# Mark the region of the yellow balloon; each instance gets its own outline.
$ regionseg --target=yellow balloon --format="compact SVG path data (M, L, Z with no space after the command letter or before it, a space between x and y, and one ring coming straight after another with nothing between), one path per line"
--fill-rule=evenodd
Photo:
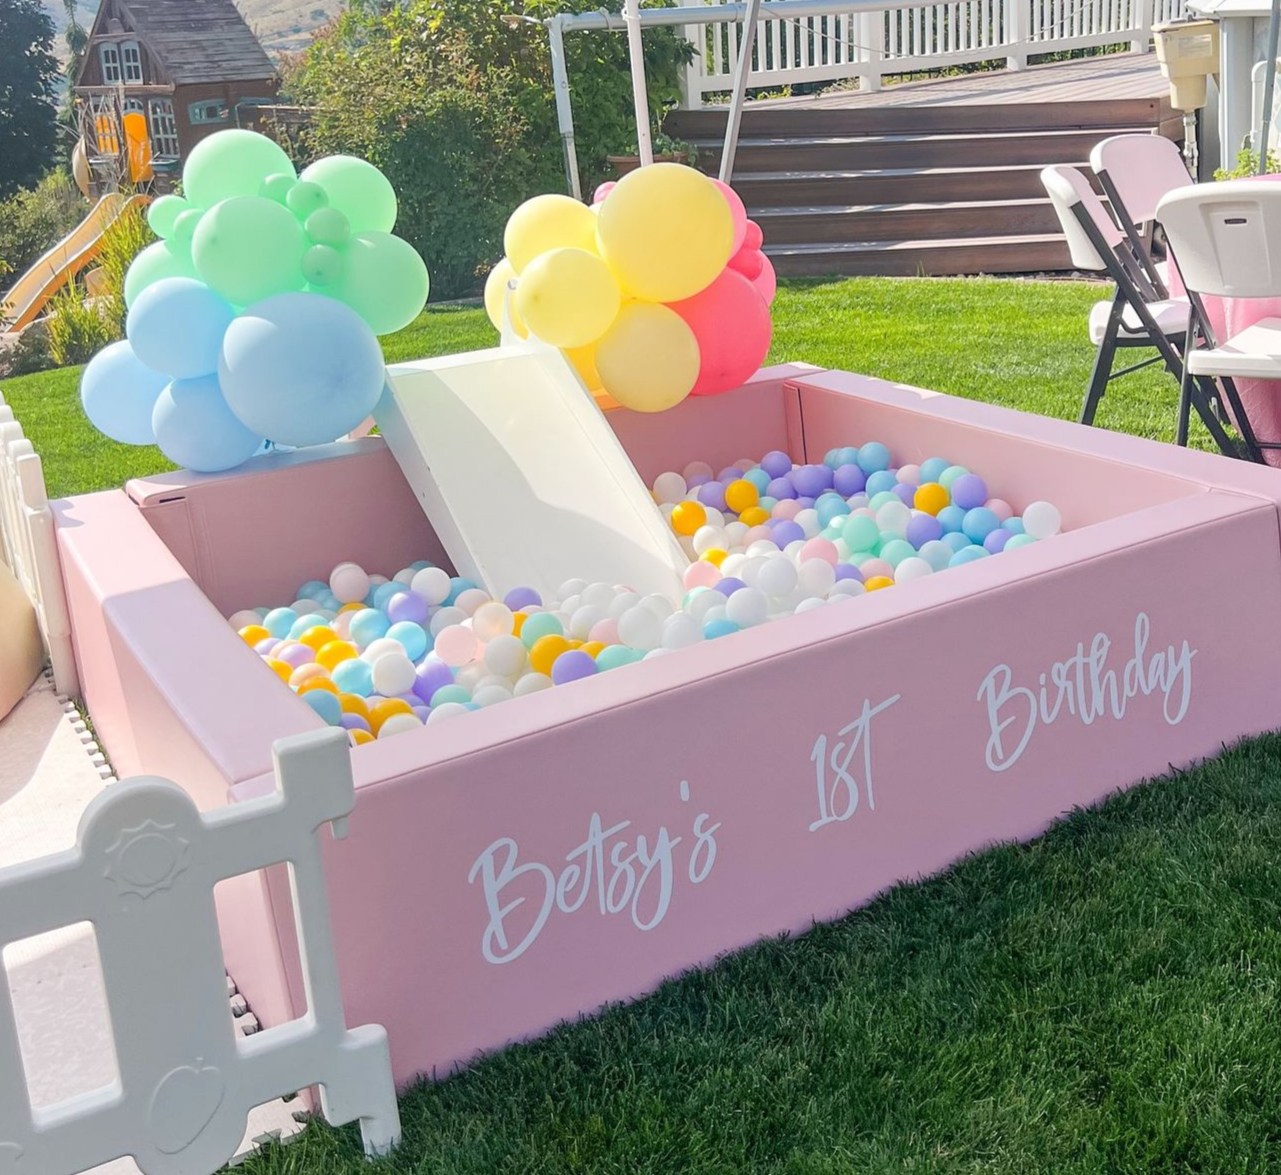
M556 248L575 248L596 252L596 218L588 206L568 196L546 193L526 201L513 212L506 225L504 236L505 253L518 275L540 254Z
M575 369L588 391L596 391L602 387L602 381L596 366L595 353L595 346L590 345L578 348L565 349L565 357Z
M700 366L700 351L693 332L682 318L667 306L637 301L624 304L612 326L595 347L595 359L604 389L624 407L643 412L658 412L673 407L686 398L696 382Z
M501 333L502 329L504 306L508 282L515 277L515 270L507 259L503 258L494 266L487 278L484 289L484 301L487 314L494 327ZM514 294L510 304L511 325L518 337L525 338L528 334L528 329L520 317L515 305Z
M625 293L653 302L672 302L688 298L706 288L721 273L729 259L733 241L733 221L726 199L711 181L694 169L678 164L664 163L638 169L624 176L601 204L597 217L597 241L600 254L613 271Z
M594 342L606 332L616 317L621 303L621 295L611 271L598 256L576 248L560 248L541 254L530 263L519 276L516 292L517 310L527 326L538 338L555 346L568 348L581 347Z

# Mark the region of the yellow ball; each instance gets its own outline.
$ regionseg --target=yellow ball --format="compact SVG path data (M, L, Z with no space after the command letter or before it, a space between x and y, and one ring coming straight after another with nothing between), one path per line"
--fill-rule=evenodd
M701 560L711 563L715 566L719 567L728 555L727 551L717 548L709 548L702 553Z
M516 309L514 292L510 304L506 303L507 283L517 275L508 259L503 258L496 264L487 277L484 289L484 301L487 314L493 326L501 333L505 304L508 305L512 316L511 325L515 333L522 338L528 337L528 330Z
M338 696L339 692L333 682L328 677L314 676L299 685L296 692L300 695L320 689Z
M512 635L519 637L524 623L527 618L527 614L522 612L515 612L512 617L513 621L513 628Z
M517 274L522 274L527 266L542 253L559 248L575 248L596 252L596 234L597 218L588 206L566 195L544 194L525 201L510 216L504 232L505 255Z
M263 625L249 625L240 629L238 634L251 647L270 637L271 633Z
M317 652L327 644L339 639L333 629L326 625L317 625L310 629L299 638L302 643Z
M370 732L359 729L353 729L348 732L352 745L357 746L363 745L374 741L374 737Z
M950 492L941 485L936 483L926 483L917 489L914 496L913 504L916 509L931 515L936 515L950 503Z
M313 661L294 669L288 680L291 687L297 691L307 682L314 679L328 679L328 670Z
M348 641L340 640L333 640L320 647L316 655L316 662L331 671L339 664L344 661L358 656L359 651L355 645Z
M370 708L366 700L358 695L347 693L339 693L339 699L341 708L344 713L353 714L368 720L370 715Z
M759 493L756 487L748 481L741 478L730 483L725 490L725 499L727 507L738 514L758 504L759 499Z
M596 364L604 389L624 407L640 412L657 412L671 408L686 398L697 380L700 364L699 346L693 332L681 317L668 307L644 302L628 302L623 305L610 328L596 345Z
M287 662L274 658L266 658L265 662L283 681L288 682L291 676L294 671L294 667Z
M339 612L353 612L367 609L369 605L361 601L344 604L340 607Z
M874 576L865 581L864 586L866 591L874 591L895 586L894 582L891 578L884 576Z
M379 701L369 708L368 720L375 735L385 720L395 714L413 714L412 707L401 698L388 698Z
M566 358L575 369L587 390L595 391L601 388L602 382L596 366L594 346L589 345L582 347L565 349L564 353Z
M695 501L685 501L678 504L673 511L671 517L671 524L676 533L685 536L691 536L706 523L707 516L705 508L699 503Z
M591 656L594 660L598 655L606 646L603 642L597 641L588 641L581 646L581 650Z
M530 649L529 660L531 668L536 672L549 675L553 664L560 655L569 649L569 641L562 636L550 634L538 639Z
M520 275L516 293L517 310L530 331L541 340L558 347L571 348L584 347L595 342L606 332L618 314L621 298L617 283L605 263L597 256L582 249L560 248L543 253L530 262Z
M597 241L600 254L613 271L625 292L652 302L673 302L688 298L706 288L721 273L729 259L733 242L733 221L727 201L714 184L695 169L672 163L663 163L639 169L623 177L601 205L596 218Z
M758 506L753 506L740 513L738 520L749 526L755 526L762 525L767 521L770 516L769 512L762 507Z

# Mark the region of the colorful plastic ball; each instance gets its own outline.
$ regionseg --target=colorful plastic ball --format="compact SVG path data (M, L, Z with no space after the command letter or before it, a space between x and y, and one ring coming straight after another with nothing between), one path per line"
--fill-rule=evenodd
M873 472L866 478L865 491L870 497L880 493L893 490L898 483L897 479L894 473L887 469Z
M269 636L254 645L254 651L263 656L267 656L271 654L275 647L279 642L277 638Z
M891 491L887 490L879 493L871 497L868 503L868 507L874 514L884 506L893 503L901 506L901 502L897 495Z
M945 532L941 540L953 553L966 548L972 545L971 540L963 533L959 531L953 532Z
M665 617L660 617L652 610L640 604L626 611L617 620L620 641L632 647L646 651L658 647L661 642L662 623Z
M990 557L990 553L982 546L971 545L955 553L949 563L949 567L954 568L985 558Z
M893 487L893 492L906 506L911 507L914 505L915 494L918 487L915 483L907 482L900 482Z
M785 520L779 520L771 528L773 540L781 549L791 542L796 541L803 541L806 537L804 530L797 522Z
M856 464L847 464L839 467L834 471L833 482L833 489L838 493L847 498L863 491L866 485L866 476L862 469Z
M789 476L776 477L770 481L766 489L766 496L772 498L781 503L786 500L795 499L798 495Z
M426 658L416 669L416 678L413 690L416 696L429 703L436 691L454 683L454 673L451 667L436 658Z
M950 465L938 477L939 484L950 491L955 481L961 477L965 476L970 472L965 467L958 465Z
M331 574L328 585L331 592L343 603L362 601L370 589L369 575L357 564L349 562L338 565Z
M930 562L919 556L911 556L898 563L895 569L895 582L899 584L922 578L934 573L934 568Z
M404 648L405 653L411 661L417 661L427 652L429 641L427 634L421 625L412 621L401 621L394 624L388 629L387 638L399 642Z
M759 495L764 494L771 479L770 475L763 469L757 466L743 472L742 478L750 483L757 491Z
M888 576L874 576L867 579L864 583L865 591L871 592L880 590L894 586L894 580Z
M1060 531L1062 522L1059 510L1049 502L1037 501L1028 505L1023 512L1022 517L1024 533L1037 540L1043 540L1057 535Z
M333 640L321 646L316 654L316 662L331 672L342 662L358 657L359 651L353 643L343 640Z
M296 668L315 661L315 651L300 642L287 640L279 644L274 655L277 659L285 662Z
M931 482L920 485L914 495L913 505L918 510L931 515L937 515L950 504L950 493L939 484Z
M325 645L337 639L337 635L332 628L325 624L321 624L310 627L297 639L317 652Z
M937 518L942 527L945 534L961 531L964 523L965 513L960 507L953 505L948 505L938 512Z
M962 524L962 532L976 544L980 544L986 539L987 535L1000 526L1000 521L993 512L984 507L980 506L967 511Z
M895 568L902 562L916 555L916 549L907 539L893 539L888 542L884 543L880 552L880 558Z
M705 507L723 511L728 507L725 494L725 487L718 481L709 481L699 486L695 492L695 499Z
M290 684L300 694L319 689L337 696L339 691L330 678L323 671L319 674L307 677L304 681L298 682L299 673L295 670L295 674L291 675ZM317 666L309 668L321 668Z
M656 478L652 488L655 500L660 503L670 503L674 504L684 499L688 486L682 474L670 471L662 473Z
M760 494L757 486L745 478L740 478L726 485L724 493L726 506L735 513L739 513L757 504Z
M398 654L390 653L380 658L372 665L372 679L375 690L386 697L394 697L411 691L416 681L416 672L412 661L403 653Z
M984 505L988 496L987 486L983 479L973 473L965 473L954 480L950 487L952 501L967 511Z
M1010 531L1012 535L1021 535L1025 533L1024 526L1021 517L1011 517L1002 522L1002 528Z
M740 627L727 617L705 620L702 627L704 639L711 640L730 635L740 631Z
M841 524L841 537L851 551L872 551L879 540L879 528L875 518L853 513Z
M790 472L792 468L792 461L789 455L781 451L775 450L766 454L760 461L760 467L774 479Z
M300 692L298 696L308 706L324 721L330 725L338 725L342 716L341 706L338 697L334 694L318 689L314 689L306 692Z
M348 627L348 636L362 650L367 647L374 641L385 636L390 627L390 622L384 613L375 609L365 609L359 612L354 613Z
M455 576L450 578L450 590L444 602L447 605L454 605L465 592L475 589L478 585L464 577Z
M397 714L413 714L412 708L410 704L398 698L383 698L370 705L368 720L372 731L377 734L385 721Z
M393 580L380 585L372 591L372 597L369 602L372 606L383 610L392 598L404 590L404 585Z
M295 668L287 662L273 657L266 657L264 660L265 664L283 680L287 684Z
M811 559L820 559L835 567L838 560L838 552L834 543L821 537L815 537L806 541L800 552L800 561L804 562Z
M383 721L377 735L379 740L422 727L423 723L419 717L411 711L407 714L402 713L389 716Z
M542 602L540 594L534 589L530 587L516 587L507 593L502 602L513 612L518 612L522 609L533 606L541 606Z
M906 540L919 550L926 543L940 539L943 533L943 527L936 517L928 513L915 513L908 521L905 533Z
M764 591L753 587L745 587L729 596L725 606L727 618L740 628L751 627L762 623L768 618L769 610L768 599Z
M984 503L988 509L992 510L997 516L1003 524L1013 517L1013 509L1007 501L997 498L992 498Z
M395 593L388 602L386 608L387 617L394 623L411 623L422 626L428 619L428 604L423 597L411 590Z
M428 631L433 638L449 627L462 624L467 618L466 614L459 608L448 606L442 606L432 614L428 626Z
M520 637L527 649L532 648L535 643L544 636L553 635L563 635L563 627L559 619L553 613L536 613L529 616L524 622L521 629Z
M791 482L799 496L815 498L833 485L833 471L824 464L806 465L794 470L791 476Z
M366 697L373 692L373 681L372 666L358 658L340 661L332 670L332 680L341 693Z
M1015 534L1009 539L1005 545L1004 550L1008 552L1032 545L1037 541L1033 536L1024 533L1022 534Z
M911 520L911 514L909 508L895 498L876 509L875 522L883 536L887 533L900 538L904 536L908 525Z
M298 618L297 613L286 607L271 609L262 620L262 626L266 628L272 636L282 639L288 637L292 626Z
M879 442L871 441L860 447L857 463L862 471L866 474L871 474L881 470L888 470L892 458L889 449Z
M262 641L269 638L273 635L263 624L249 624L239 630L239 635L249 646L255 646Z
M475 633L469 628L459 625L452 625L442 630L436 637L434 648L435 655L448 666L458 668L473 660L477 653L479 646Z
M942 473L949 467L950 462L942 458L932 457L920 463L919 468L919 479L922 484L929 482L937 482Z
M947 567L954 551L947 543L939 540L933 540L922 545L919 551L919 556L927 561L933 570L940 571Z
M533 671L550 675L556 660L569 650L569 641L562 635L550 634L538 639L529 650L529 663Z
M837 583L844 581L851 580L863 583L864 576L860 569L848 563L838 563L835 569L835 578Z
M707 516L705 508L697 502L685 501L677 505L671 516L671 525L677 534L691 536L701 527L706 524Z
M552 665L550 675L555 685L561 685L595 675L600 670L591 655L579 649L565 651L558 656Z
M798 570L798 591L805 596L824 596L829 592L836 581L834 567L823 560L811 559L801 564Z

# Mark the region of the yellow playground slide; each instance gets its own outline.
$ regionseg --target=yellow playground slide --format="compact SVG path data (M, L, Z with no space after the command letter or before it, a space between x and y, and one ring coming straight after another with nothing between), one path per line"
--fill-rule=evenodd
M101 197L77 227L31 266L5 295L0 311L0 329L19 332L37 318L47 303L64 285L86 269L99 253L103 233L130 205L148 203L147 196L110 193Z

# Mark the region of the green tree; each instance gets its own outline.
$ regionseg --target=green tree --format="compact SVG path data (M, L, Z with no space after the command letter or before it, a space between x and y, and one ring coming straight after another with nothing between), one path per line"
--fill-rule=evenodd
M80 136L79 119L74 97L73 88L78 77L89 38L88 30L78 21L79 0L62 0L67 20L64 36L67 58L62 71L65 81L66 100L60 112L59 121L68 154Z
M56 144L56 109L54 99L58 65L52 51L54 25L38 0L0 0L0 199L35 181L49 168Z

